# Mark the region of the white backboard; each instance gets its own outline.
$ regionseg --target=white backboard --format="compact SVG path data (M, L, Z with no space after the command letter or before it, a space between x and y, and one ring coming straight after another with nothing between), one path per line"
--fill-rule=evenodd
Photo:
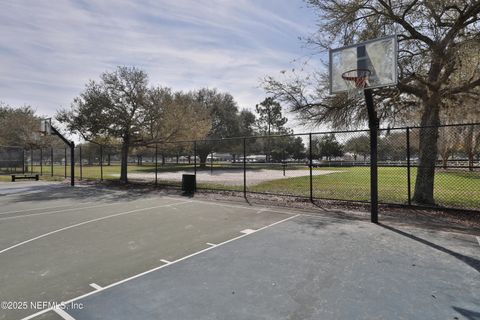
M397 36L393 35L352 45L330 50L329 59L330 94L334 94L348 91L349 87L342 77L342 73L356 69L369 69L371 73L366 88L376 88L396 85L398 80L397 67L397 57L398 53L397 44Z
M40 122L40 133L44 134L45 135L51 135L51 119L49 118L47 119L41 119Z

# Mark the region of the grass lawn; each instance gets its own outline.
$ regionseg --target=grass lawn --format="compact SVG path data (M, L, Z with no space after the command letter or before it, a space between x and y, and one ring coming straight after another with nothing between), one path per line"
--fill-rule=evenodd
M368 167L323 167L312 170L331 170L339 172L323 175L313 175L314 198L367 201L369 197L370 171ZM473 208L480 209L480 172L438 171L435 177L435 199L439 205L461 208ZM404 204L408 202L407 176L407 168L381 167L379 171L379 200L383 202ZM289 170L305 170L305 176L268 181L252 186L248 186L248 191L271 193L308 197L310 195L309 184L308 168L304 166L287 166L287 176ZM100 180L101 176L100 166L82 166L82 179ZM103 166L103 180L117 180L120 172L120 165ZM158 172L172 172L192 169L192 165L184 164L168 164L158 167ZM133 165L128 166L128 173L154 173L156 167L152 164L146 164L141 166ZM244 187L201 183L199 187L204 188L234 190L239 191ZM283 169L279 163L272 165L248 165L247 169ZM65 172L64 166L56 165L54 169L54 179L61 179ZM232 168L242 169L242 165L225 165L214 164L213 170ZM43 179L50 179L51 170L50 166L43 166ZM415 182L416 168L411 168L411 189L413 194ZM0 181L10 181L10 175L0 176ZM76 178L80 177L80 167L76 166ZM35 165L33 173L40 173L40 167ZM208 164L206 168L196 170L211 170ZM67 166L67 178L71 167ZM159 180L159 182L169 183Z
M328 168L319 168L313 170L337 170L341 172L313 177L314 198L369 201L369 195L370 171L368 167L338 168L330 167ZM435 199L439 205L462 208L475 208L480 209L480 172L437 172L435 179ZM407 168L400 168L384 167L378 169L379 202L408 203ZM309 176L264 182L250 188L251 191L309 196ZM411 189L413 194L415 182L416 168L411 168Z

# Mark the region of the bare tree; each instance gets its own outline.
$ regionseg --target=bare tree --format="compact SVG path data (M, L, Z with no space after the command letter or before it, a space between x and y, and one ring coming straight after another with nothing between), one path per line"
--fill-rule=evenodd
M306 41L317 48L322 52L329 48L353 43L389 34L398 34L399 48L399 82L396 88L375 92L380 116L389 117L410 108L421 107L420 123L424 128L420 130L419 163L413 200L418 203L434 204L433 196L435 165L438 153L437 145L440 114L446 100L458 95L470 94L480 86L480 70L473 70L468 77L458 73L459 81L455 83L450 80L459 67L459 61L456 57L463 43L479 41L480 1L464 0L446 0L442 1L422 0L365 0L333 1L309 0L307 2L319 15L319 30ZM329 122L335 125L358 122L366 118L366 110L359 103L342 97L327 97L324 74L315 74L303 79L297 76L281 82L269 76L265 80L265 88L279 100L289 103L293 109L316 120Z

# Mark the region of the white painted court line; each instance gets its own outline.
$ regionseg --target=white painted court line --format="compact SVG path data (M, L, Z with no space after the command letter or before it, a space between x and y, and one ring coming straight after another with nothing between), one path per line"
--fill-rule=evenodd
M122 212L106 216L94 219L89 220L79 223L62 228L49 232L33 238L27 240L16 244L10 247L4 249L0 251L0 254L20 246L31 242L48 236L56 233L77 227L90 223L100 221L111 218L129 214L139 212L145 211L158 208L167 207L174 205L185 204L183 203L188 203L191 201L186 201L173 204L162 205L144 208L141 208L124 212Z
M215 244L207 242L206 244L210 246L218 246Z
M98 290L102 288L102 287L94 283L93 283L89 284L89 285L96 290Z
M42 207L29 209L19 210L4 212L0 212L0 215L2 215L14 213L25 212L37 210L53 209L63 207L67 207L71 208L72 204L64 204L66 205L62 205L47 207ZM83 203L79 203L78 205L88 204L92 202L85 202Z
M255 230L251 229L245 229L239 232L246 234L250 234L255 232Z
M167 264L162 265L130 277L111 284L102 288L102 289L96 291L90 292L64 302L65 304L69 304L73 302L103 291L113 287L145 275L177 263L190 258L218 247L237 240L247 236L250 234L244 234L218 244L214 247L212 246L181 258ZM254 233L258 232L276 225L287 221L295 218L299 216L299 214L294 215L258 229L253 232ZM28 320L34 318L51 310L51 308L45 309L21 319L23 320Z
M170 264L172 262L164 259L160 259L160 261L166 264Z
M290 215L293 214L311 215L307 212L295 211L282 211L275 208L270 207L266 207L259 209L259 207L257 206L252 206L252 207L240 205L233 205L208 201L193 199L191 199L191 202L194 202L206 204L218 206L232 208L241 208L249 210L254 210L258 213L266 212L270 212ZM182 198L178 197L170 196L166 196L163 198L176 199L178 200ZM314 215L313 216L317 217L318 216Z
M48 212L35 213L9 217L4 218L0 218L0 220L7 220L20 218L33 216L44 215L52 214L71 211L88 209L92 208L105 207L115 205L121 205L125 204L121 202L111 203L99 205L84 207L79 207L79 205L91 203L93 202L85 202L87 203L72 204L71 203L70 208ZM157 200L158 202L158 199L142 199L142 201L153 200ZM0 215L2 214L15 213L13 212L7 212L3 213L0 213ZM128 203L133 203L139 200L135 200L131 202ZM73 209L72 206L76 206ZM33 209L31 210L35 210L37 209ZM46 209L48 208L43 208Z
M17 219L27 217L42 215L46 215L64 212L87 209L94 208L106 207L114 205L118 205L118 203L114 203L110 204L98 205L93 206L81 207L72 208L61 210L46 212L37 213L14 216L10 217L0 218L0 220L6 220Z
M61 317L66 320L75 320L75 319L62 309L58 308L53 309L54 313L55 312Z

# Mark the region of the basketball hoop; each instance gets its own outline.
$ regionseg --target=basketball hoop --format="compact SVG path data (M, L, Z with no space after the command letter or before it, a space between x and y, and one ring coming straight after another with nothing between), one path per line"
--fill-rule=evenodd
M46 118L48 119L41 119L40 122L40 128L39 133L44 136L53 134L52 133L51 126L51 118Z
M368 69L353 69L342 73L341 77L344 81L347 88L348 98L354 98L358 97L362 95L363 91L368 84L368 80L372 72Z

